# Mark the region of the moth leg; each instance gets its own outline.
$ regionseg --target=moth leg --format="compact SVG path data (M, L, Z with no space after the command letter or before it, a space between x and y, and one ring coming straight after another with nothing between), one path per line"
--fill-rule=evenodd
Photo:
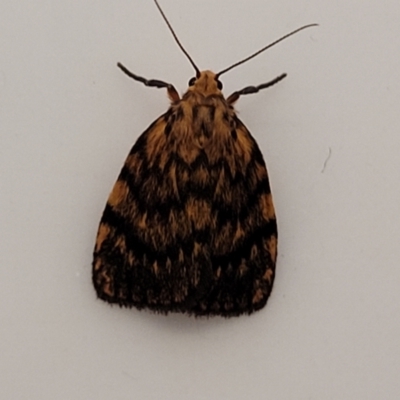
M170 99L172 102L176 102L180 100L179 94L178 93L172 84L167 83L163 81L153 79L149 80L146 79L137 75L136 75L130 71L120 63L117 63L117 66L127 75L133 79L137 81L141 82L146 86L160 88L167 88L168 95Z
M237 101L241 95L256 93L263 89L267 88L274 85L286 77L288 75L285 73L268 82L257 86L250 86L246 87L241 90L237 91L232 94L227 98L227 102L231 105Z

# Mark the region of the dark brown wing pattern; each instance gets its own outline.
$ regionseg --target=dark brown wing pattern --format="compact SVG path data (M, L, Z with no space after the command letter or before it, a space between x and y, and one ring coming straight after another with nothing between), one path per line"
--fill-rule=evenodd
M98 296L107 302L140 309L147 308L161 313L180 312L196 315L221 315L226 317L252 313L265 305L272 289L277 251L277 227L266 167L257 143L222 96L211 96L201 100L192 93L187 93L182 100L152 124L139 138L133 147L111 193L100 223L94 254L93 269L93 280Z

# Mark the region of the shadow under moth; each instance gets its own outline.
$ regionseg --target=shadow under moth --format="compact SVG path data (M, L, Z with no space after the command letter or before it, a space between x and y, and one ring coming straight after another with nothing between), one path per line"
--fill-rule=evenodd
M131 78L151 87L166 88L171 104L167 112L154 121L136 141L111 192L99 226L94 253L92 277L98 297L108 302L139 309L149 309L160 313L179 312L197 316L218 315L228 317L254 313L265 305L273 287L277 254L277 225L266 166L261 152L254 138L236 114L233 105L243 95L257 92L273 85L284 78L285 73L267 83L242 89L225 98L222 91L221 75L256 56L277 43L301 30L317 24L306 25L286 35L246 58L217 73L200 70L183 47L158 3L154 1L175 40L194 68L196 74L189 82L189 86L182 99L172 84L157 80L148 80L134 74L118 62L118 67Z

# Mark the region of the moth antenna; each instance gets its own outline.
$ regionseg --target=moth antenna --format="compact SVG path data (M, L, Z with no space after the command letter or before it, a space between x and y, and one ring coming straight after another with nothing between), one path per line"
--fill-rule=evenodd
M309 24L301 27L285 35L279 39L264 47L253 54L244 59L240 61L235 63L216 74L217 78L223 74L236 67L248 61L268 49L280 42L293 35L299 32L300 31L310 27L319 26L318 24L312 23L314 24Z
M163 11L159 4L157 0L154 0L155 3L163 18L166 23L176 42L182 51L188 59L194 68L196 72L196 77L200 77L200 71L189 54L185 49L179 40L171 25Z

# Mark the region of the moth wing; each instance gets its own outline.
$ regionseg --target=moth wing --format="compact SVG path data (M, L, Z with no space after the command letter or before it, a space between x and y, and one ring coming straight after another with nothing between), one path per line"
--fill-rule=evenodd
M185 218L178 192L173 160L166 148L167 144L166 139L169 128L170 114L166 113L155 121L138 139L129 154L122 170L111 192L101 220L95 246L93 266L93 281L98 297L111 303L140 308L146 307L161 312L185 310L195 288L199 292L199 273L201 264L203 269L211 261L203 254L193 255L194 242L190 227Z
M274 279L277 243L277 228L266 166L259 147L247 129L234 113L223 123L215 123L215 109L206 107L197 110L190 133L180 108L157 119L139 138L130 153L109 197L99 228L94 255L93 270L93 282L99 297L111 303L140 308L149 308L160 312L179 311L197 315L217 315L230 316L253 312L264 306L271 292Z
M232 140L228 140L224 145L225 154L217 164L216 170L217 182L213 196L211 212L215 218L210 249L213 272L213 282L208 296L197 303L194 312L199 315L215 314L229 316L253 312L262 308L266 303L273 286L277 253L277 226L267 170L262 154L256 142L244 124L234 115L230 125Z

